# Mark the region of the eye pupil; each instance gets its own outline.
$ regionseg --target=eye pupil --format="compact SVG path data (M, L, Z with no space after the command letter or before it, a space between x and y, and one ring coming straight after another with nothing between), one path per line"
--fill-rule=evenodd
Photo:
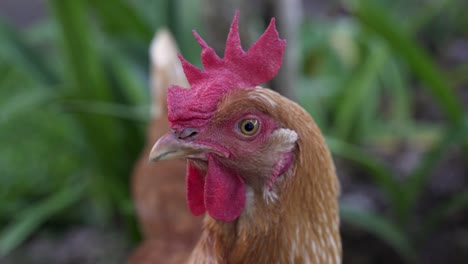
M248 121L244 126L245 131L246 131L250 132L254 130L255 126L255 125L252 121Z

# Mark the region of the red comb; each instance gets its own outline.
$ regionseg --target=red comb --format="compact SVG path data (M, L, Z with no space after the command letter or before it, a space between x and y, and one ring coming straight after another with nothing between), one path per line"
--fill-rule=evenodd
M265 32L252 46L247 52L242 49L238 29L238 21L239 13L236 12L226 43L224 58L219 58L213 49L193 30L193 34L202 48L201 59L204 70L198 68L187 61L180 54L179 56L184 72L191 87L190 89L174 86L168 90L168 118L171 124L172 128L189 126L196 127L204 125L214 114L219 99L229 91L238 88L251 88L268 81L274 77L280 68L283 54L286 44L286 40L281 40L275 26L275 19L273 18Z

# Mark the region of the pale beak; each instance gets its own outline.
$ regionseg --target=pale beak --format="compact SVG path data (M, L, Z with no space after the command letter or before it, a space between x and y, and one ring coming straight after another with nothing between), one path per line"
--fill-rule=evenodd
M175 133L169 132L160 138L153 147L151 151L149 156L149 160L155 162L162 160L178 159L183 158L191 158L206 159L205 154L207 152L214 152L212 149L206 146L194 143L193 141L188 141L178 138Z

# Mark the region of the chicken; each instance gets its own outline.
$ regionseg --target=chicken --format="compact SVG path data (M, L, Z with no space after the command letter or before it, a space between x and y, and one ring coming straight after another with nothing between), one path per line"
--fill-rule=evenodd
M185 198L185 162L180 160L172 160L159 163L150 163L147 158L154 142L165 133L169 128L167 117L166 88L172 84L187 85L187 80L183 74L182 67L177 58L177 47L168 31L162 30L155 37L150 49L152 69L151 75L152 109L152 118L147 133L147 145L135 167L132 177L132 192L142 233L145 240L141 246L130 256L129 263L157 263L157 260L173 258L175 252L190 252L201 234L201 219L193 218L187 209Z
M204 70L197 68L179 56L191 89L185 89L176 85L168 89L167 97L170 131L157 141L150 153L150 159L156 162L183 158L187 160L186 192L189 209L195 216L205 214L203 232L197 244L185 263L341 263L341 242L339 232L339 219L338 204L339 186L332 158L320 131L309 114L299 105L273 91L257 86L274 78L280 68L286 41L280 39L273 19L264 33L246 53L241 47L238 32L238 13L235 14L227 40L224 58L219 58L216 54L194 30L195 37L202 48L201 58Z

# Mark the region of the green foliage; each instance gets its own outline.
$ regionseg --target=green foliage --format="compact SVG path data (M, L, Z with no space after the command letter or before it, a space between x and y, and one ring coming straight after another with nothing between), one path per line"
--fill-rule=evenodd
M134 162L142 147L144 126L149 117L148 68L148 46L155 31L162 26L170 27L192 60L198 49L193 42L185 44L184 40L190 37L190 29L198 24L198 1L126 1L52 0L48 2L51 16L30 28L19 31L13 28L4 21L0 21L0 132L0 199L4 201L0 205L0 256L6 254L26 239L47 221L67 221L69 212L62 210L71 206L77 209L73 215L77 220L98 225L107 225L115 218L124 219L130 233L134 232L135 218L129 192L129 176ZM190 12L176 8L177 3L190 7Z
M432 19L428 16L437 14L432 5L417 14L415 21L406 21L409 25L402 25L389 10L389 4L384 7L374 1L357 0L346 2L354 19L345 21L353 25L347 36L342 36L341 25L329 28L327 33L314 31L316 35L320 35L332 48L321 59L306 57L306 69L310 63L315 64L317 60L324 61L322 68L314 67L314 71L305 74L318 78L338 78L338 81L327 80L320 83L332 92L326 94L320 91L325 87L311 87L311 91L301 98L305 106L317 104L317 107L309 108L314 117L318 119L327 134L327 142L334 155L346 159L363 168L372 182L378 186L390 204L390 210L384 214L380 214L358 210L346 204L342 205L341 215L343 221L368 231L387 243L408 263L412 263L418 258L418 251L432 232L436 231L450 215L467 208L466 192L461 193L446 201L442 201L420 219L414 213L426 189L434 168L451 149L458 146L465 146L468 138L468 118L455 92L453 82L449 82L445 73L438 69L430 55L415 41L408 28L414 31ZM402 140L424 145L426 152L419 163L404 179L381 161L365 149L370 145L377 147L385 141L391 145ZM431 137L424 137L421 131L414 133L416 127L421 126L421 121L411 118L411 104L414 91L410 87L409 78L416 78L432 96L447 120L432 124L423 124L433 132ZM389 110L383 112L376 109L376 102L381 102L385 95ZM326 43L316 44L308 46L319 55ZM333 56L337 56L342 65L329 68L328 63L333 62ZM340 40L350 45L334 45L337 34L341 35ZM328 116L332 116L331 122L323 121ZM331 75L336 71L342 78ZM450 7L446 1L441 7ZM354 63L349 63L349 57L353 58Z
M45 223L72 219L97 225L108 225L114 218L123 219L129 233L133 232L135 218L129 194L129 174L143 143L143 128L148 118L149 106L148 83L148 46L154 32L162 26L169 27L175 36L185 57L192 61L199 61L199 49L189 32L194 28L202 30L198 13L200 2L187 0L137 1L50 0L49 5L51 16L31 28L19 31L0 20L0 146L0 256L6 254L24 241ZM461 1L434 1L422 6L401 1L378 1L356 0L344 2L352 16L332 20L306 20L301 29L302 72L298 92L301 104L311 113L325 134L332 153L362 169L384 195L391 207L385 213L358 211L344 204L341 211L343 221L370 232L393 248L407 263L416 260L420 245L449 217L468 206L467 192L460 193L425 213L421 223L412 214L426 189L431 172L442 157L456 145L468 146L468 120L453 86L468 82L466 64L450 73L450 78L436 65L435 60L416 38L416 34L424 31L441 12L461 12L455 8ZM426 152L420 163L403 181L388 165L368 151L369 147L380 147L403 141L423 145ZM415 119L412 113L415 93L414 82L431 95L446 119L430 123ZM463 20L458 27L466 29L467 22ZM421 228L410 230L415 224Z
M385 9L378 6L367 0L358 0L356 1L351 1L351 9L363 26L372 30L380 37L384 39L394 50L414 71L425 84L452 122L460 122L463 115L463 110L460 103L454 94L453 89L444 75L439 71L430 58L422 48L418 46L415 42L402 28L398 27L398 23L389 16L385 14Z

